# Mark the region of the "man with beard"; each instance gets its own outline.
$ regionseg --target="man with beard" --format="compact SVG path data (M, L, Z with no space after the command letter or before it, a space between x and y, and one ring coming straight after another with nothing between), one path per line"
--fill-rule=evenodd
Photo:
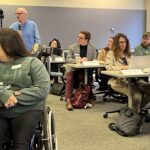
M140 45L139 45L135 48L134 53L135 56L150 55L150 32L145 32L142 37L142 41Z

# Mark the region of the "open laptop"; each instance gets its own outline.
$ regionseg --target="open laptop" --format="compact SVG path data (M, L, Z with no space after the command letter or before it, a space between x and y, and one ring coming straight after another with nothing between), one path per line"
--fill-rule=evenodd
M129 69L143 69L150 68L150 55L146 55L142 56L133 56L130 58L129 65Z
M125 75L129 75L140 74L149 73L150 71L150 55L146 55L142 56L133 56L131 57L129 62L129 66L128 70L121 70L121 72Z

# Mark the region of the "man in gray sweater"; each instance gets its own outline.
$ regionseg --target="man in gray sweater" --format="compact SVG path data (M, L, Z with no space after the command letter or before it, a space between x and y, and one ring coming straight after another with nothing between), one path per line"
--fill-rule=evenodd
M145 32L142 37L142 39L141 44L136 47L134 51L134 55L137 56L150 55L150 32Z

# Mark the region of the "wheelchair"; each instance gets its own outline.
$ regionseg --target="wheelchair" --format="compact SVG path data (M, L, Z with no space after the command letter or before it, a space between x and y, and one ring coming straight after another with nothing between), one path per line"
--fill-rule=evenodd
M55 124L54 115L49 106L45 106L45 109L43 111L43 115L41 120L37 126L32 137L29 145L28 150L58 150L57 139L56 131L55 128ZM13 142L9 136L6 136L4 143L3 150L11 150L13 147Z

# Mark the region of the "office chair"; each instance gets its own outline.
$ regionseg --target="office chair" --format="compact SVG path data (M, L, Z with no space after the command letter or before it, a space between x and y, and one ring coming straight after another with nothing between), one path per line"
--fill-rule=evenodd
M110 100L110 97L112 101L117 101L122 103L126 103L127 99L127 98L126 96L119 93L113 90L109 84L108 86L108 82L110 78L110 77L106 75L100 73L99 75L97 69L95 73L96 78L95 79L97 80L95 81L99 83L99 88L97 89L99 92L104 94L103 97L103 101L107 101ZM107 70L104 68L102 68L102 70Z
M127 96L117 92L112 89L110 85L108 85L108 82L111 77L108 76L103 74L99 74L97 75L96 76L96 80L99 84L99 89L97 90L101 91L99 92L103 94L103 101L112 101L119 102L125 104L127 104L128 100L128 97ZM108 114L113 113L120 112L119 108L118 110L108 111L106 111L103 115L104 118L107 118L108 116Z
M146 122L150 122L150 115L149 111L150 109L150 105L146 105L143 109L142 107L139 113L143 118L144 121ZM107 111L103 114L103 118L108 118L108 115L112 113L120 113L120 109L116 109L118 110L108 111ZM125 101L122 102L125 103L128 107L128 97L125 95L121 95L121 99Z
M110 85L108 85L108 89L109 89L103 96L103 100L106 101L113 101L128 105L128 97L125 95L119 93L113 90ZM104 116L102 117L107 118L109 114L114 113L120 113L120 109L116 109L118 110L107 111L102 115Z
M110 85L108 85L108 91L105 92L103 96L103 101L109 101L111 98L111 101L116 101L124 104L127 103L127 96L123 94L117 92L112 89Z

